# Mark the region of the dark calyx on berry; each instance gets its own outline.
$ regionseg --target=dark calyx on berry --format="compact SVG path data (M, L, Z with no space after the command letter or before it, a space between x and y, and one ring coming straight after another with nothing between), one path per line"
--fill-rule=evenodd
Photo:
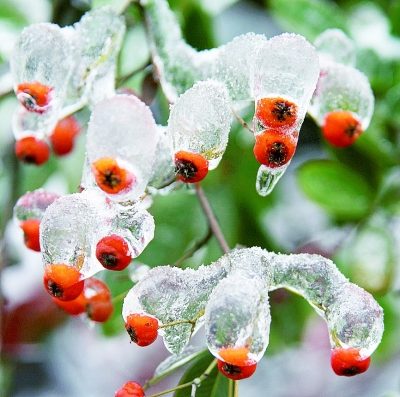
M279 166L283 165L287 162L287 158L289 151L286 145L282 142L274 142L271 146L267 148L268 158L269 163Z
M194 163L190 161L186 160L176 160L175 163L175 168L174 172L182 177L183 179L188 180L193 179L196 175L198 171L198 170Z
M132 342L137 343L138 343L138 338L134 328L129 325L130 324L125 324L125 326L126 330L129 335Z
M111 253L104 253L100 255L100 261L104 267L109 268L114 268L118 266L118 260L117 256Z
M281 122L283 122L287 119L296 115L296 109L295 105L289 102L282 100L278 100L273 104L275 105L272 111L271 111L274 116Z
M222 370L228 374L234 376L240 375L242 374L242 370L240 366L233 365L231 364L225 363L223 364L222 365Z
M178 151L174 156L175 172L180 180L185 183L194 183L199 182L205 178L208 172L208 168L209 164L208 160L202 155L198 153L185 151Z
M51 295L52 296L58 298L63 297L64 293L64 289L55 282L51 280L48 280L47 283L48 290Z

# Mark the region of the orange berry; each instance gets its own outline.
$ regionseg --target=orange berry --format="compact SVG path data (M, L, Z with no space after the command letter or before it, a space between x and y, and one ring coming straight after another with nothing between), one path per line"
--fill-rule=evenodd
M360 349L350 347L346 349L342 348L336 348L332 350L331 355L331 365L333 370L337 375L342 376L354 376L364 372L369 368L370 364L370 357L365 358L361 357L359 353Z
M361 123L350 111L343 111L333 111L326 114L323 121L322 130L323 135L328 142L334 146L339 147L346 147L353 144L363 132Z
M271 168L274 168L282 166L288 163L292 158L296 150L297 140L295 137L289 135L283 134L276 130L264 130L264 131L256 135L255 138L254 154L258 162Z
M29 164L41 165L47 161L50 155L50 149L48 145L42 140L36 138L32 136L28 136L23 138L16 141L15 148L15 153L18 159L23 162Z
M187 183L193 183L198 182L202 180L207 176L209 163L201 154L190 152L184 151L182 150L175 153L174 158L175 168L175 172L178 176L181 181Z
M230 364L238 366L243 366L252 365L255 363L255 359L249 358L249 349L246 347L233 347L229 348L221 349L218 353L222 360Z
M33 82L29 83L23 83L18 85L16 90L16 94L22 105L29 111L35 112L41 114L45 112L51 100L51 93L53 88L38 82Z
M55 128L49 138L53 151L56 155L61 156L65 155L71 152L74 146L74 142L75 138L81 130L81 126L80 125L74 116L68 116L58 122Z
M111 316L113 311L113 306L111 294L109 289L105 283L98 279L93 277L85 280L85 284L83 292L85 299L85 310L87 314L89 319L96 322L104 322L108 320Z
M58 298L52 297L53 302L59 307L61 308L67 313L74 316L80 314L85 313L86 309L85 304L86 304L86 300L84 295L83 292L75 299L70 301L62 301Z
M24 244L30 249L35 251L40 252L40 241L39 234L40 220L32 218L25 221L21 222L20 227L23 231L24 235Z
M221 373L225 376L233 380L240 380L245 379L253 375L257 367L257 363L245 366L239 366L230 364L225 362L221 360L218 360L218 368Z
M283 127L287 128L295 125L297 117L297 105L290 101L280 97L268 97L257 100L256 105L255 117L266 127L275 128Z
M156 339L158 335L158 320L154 317L149 316L144 314L135 313L129 315L126 320L125 327L132 341L138 345L143 347L152 344Z
M115 393L115 397L145 397L145 394L140 384L136 382L132 381L126 383Z
M82 275L76 268L70 265L62 264L49 264L45 266L43 281L45 288L51 296L63 301L70 301L77 298L83 290L84 286L84 280L81 280Z
M119 166L116 160L110 157L105 157L107 158L102 158L92 163L91 167L96 181L100 189L107 193L112 194L116 194L128 189L136 180L133 174L132 174L127 170Z
M96 257L104 268L111 270L120 271L126 268L130 264L132 257L128 244L124 238L113 233L112 235L104 237L97 243L96 248Z

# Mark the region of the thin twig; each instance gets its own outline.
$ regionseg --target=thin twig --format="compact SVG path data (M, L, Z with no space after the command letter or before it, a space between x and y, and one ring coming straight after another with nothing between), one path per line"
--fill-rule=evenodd
M214 215L212 208L199 183L197 182L195 185L197 195L201 205L207 218L209 225L221 248L224 254L230 253L230 248L226 241L224 236L220 228L219 224Z
M253 134L254 134L254 130L250 127L248 123L243 120L238 114L235 109L232 109L232 111L235 117L238 121L244 128L248 130Z
M234 383L234 395L232 396L236 397L239 397L239 381L235 380Z

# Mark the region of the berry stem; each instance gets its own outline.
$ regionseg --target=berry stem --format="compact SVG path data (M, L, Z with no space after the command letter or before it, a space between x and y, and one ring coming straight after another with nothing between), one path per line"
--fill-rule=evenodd
M250 127L248 123L243 120L236 111L235 109L232 109L232 111L235 117L238 121L244 128L248 130L254 135L254 130Z
M211 227L210 226L205 236L200 240L195 241L195 244L188 250L187 250L185 254L175 262L172 266L177 267L181 267L182 263L187 259L191 257L201 248L207 243L213 234Z
M209 202L204 192L199 183L195 183L196 193L205 214L207 218L209 225L221 248L224 254L230 253L230 248L225 239L218 222L215 217L213 211Z
M239 381L237 380L235 380L233 384L234 389L234 393L233 396L235 397L239 397Z
M158 327L159 329L177 325L184 324L191 324L192 326L191 333L195 332L194 331L194 328L198 319L202 317L204 314L204 310L201 310L195 318L186 320L180 320L164 324Z

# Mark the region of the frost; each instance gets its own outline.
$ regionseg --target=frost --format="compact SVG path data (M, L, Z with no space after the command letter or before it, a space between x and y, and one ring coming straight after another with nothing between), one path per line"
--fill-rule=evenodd
M176 102L171 108L168 124L167 135L170 141L171 148L173 153L182 150L199 153L203 155L209 162L209 170L216 168L221 159L227 145L232 116L228 93L224 85L218 82L210 80L195 84L193 87L180 96Z

